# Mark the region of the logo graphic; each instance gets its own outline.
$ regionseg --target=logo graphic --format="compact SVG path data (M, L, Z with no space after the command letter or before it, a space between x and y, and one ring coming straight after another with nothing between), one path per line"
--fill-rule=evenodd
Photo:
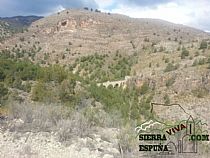
M202 122L202 120L195 118L189 113L179 104L170 104L170 105L155 103L151 103L151 113L153 117L141 124L136 127L135 130L140 143L139 147L139 151L144 153L144 156L151 156L151 154L155 155L159 154L160 155L170 155L185 154L194 153L194 154L198 153L198 143L202 141L209 141L209 137L207 129L207 124Z

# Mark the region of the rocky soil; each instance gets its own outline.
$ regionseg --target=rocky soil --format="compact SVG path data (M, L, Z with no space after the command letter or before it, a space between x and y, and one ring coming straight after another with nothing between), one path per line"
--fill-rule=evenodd
M57 140L56 133L49 133L45 132L33 133L29 132L23 133L4 131L4 133L1 129L0 136L0 146L1 150L0 152L1 158L14 158L18 157L23 158L47 158L45 157L52 158L62 158L66 157L71 158L109 158L120 157L120 152L119 152L117 143L118 141L116 138L118 131L117 129L102 129L100 134L94 134L84 138L75 138L70 141L72 142L62 143Z

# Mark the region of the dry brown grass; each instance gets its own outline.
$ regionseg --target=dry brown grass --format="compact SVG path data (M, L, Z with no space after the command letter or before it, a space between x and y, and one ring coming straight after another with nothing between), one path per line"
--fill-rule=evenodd
M26 103L18 104L20 103L11 102L7 107L9 112L8 113L8 123L4 126L12 132L23 132L21 133L30 132L51 132L56 133L59 141L64 142L70 141L73 137L85 137L89 135L97 126L106 127L114 126L121 123L116 114L110 115L104 111L90 106L85 109L79 111L71 109L65 106L61 105L56 105L50 104L52 105ZM112 116L115 115L115 118Z

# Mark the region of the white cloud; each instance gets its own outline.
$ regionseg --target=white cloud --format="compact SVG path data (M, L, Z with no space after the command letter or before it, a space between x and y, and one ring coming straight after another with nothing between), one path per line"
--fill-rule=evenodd
M129 7L122 5L118 8L111 11L118 13L122 13L128 15L132 17L139 18L154 18L163 19L169 21L171 21L177 23L186 23L190 21L189 16L186 16L190 13L188 9L184 7L177 7L179 6L175 3L166 3L168 4L158 5L158 6L153 8L145 7L137 7L139 6L133 7Z
M98 5L100 9L104 9L112 5L112 3L113 5L115 1L113 0L95 0Z
M62 5L58 5L60 6L55 6L57 7L53 8L51 12L53 13L60 12L66 9L66 7L65 9ZM47 13L50 14L52 13Z
M113 13L118 13L127 15L131 17L140 18L152 18L161 19L175 23L188 25L194 27L199 28L205 30L210 30L210 21L209 23L210 15L210 1L206 0L192 1L194 0L179 0L171 2L170 2L157 5L152 7L148 6L133 6L135 5L129 6L127 5L122 3L120 3L113 9L109 11ZM114 3L113 0L108 0L107 3L111 1ZM97 0L98 2L103 0Z

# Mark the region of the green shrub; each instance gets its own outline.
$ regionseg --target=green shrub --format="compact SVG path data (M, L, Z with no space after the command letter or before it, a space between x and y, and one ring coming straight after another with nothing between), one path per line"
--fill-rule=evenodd
M19 39L21 42L25 41L25 38L24 37L20 37Z
M150 61L149 66L150 69L152 67L152 63Z
M13 84L13 88L16 88L21 90L22 88L22 79L21 81L20 77L17 76L14 81Z
M170 104L170 99L167 93L164 97L164 101L166 105Z
M184 47L182 48L181 59L185 59L185 57L189 56L189 51Z
M7 97L8 93L8 88L3 84L5 83L0 82L0 104L1 104L6 100L8 96Z
M195 59L192 65L193 66L197 66L198 65L198 61L199 60Z
M42 101L40 102L44 101L45 98L48 91L47 92L47 88L44 82L40 81L39 82L38 81L34 87L33 86L32 93L32 100L35 101Z
M210 56L207 60L207 63L210 63Z
M4 81L5 77L6 77L5 72L0 66L0 82L3 81Z
M146 94L149 90L149 86L147 82L144 82L140 89L140 91L139 91L141 95L142 95Z
M88 88L89 93L90 91L91 96L104 105L106 112L110 113L117 110L121 115L124 121L128 121L130 119L137 120L140 118L139 111L139 103L138 99L139 91L133 87L125 88L127 89L123 90L120 88L114 88L112 87L106 88L102 86L98 87L98 86L94 84L90 84L92 85Z
M206 62L204 58L203 59L199 59L198 61L198 59L194 60L192 67L193 66L202 65L206 64Z
M195 96L199 98L203 98L209 94L209 91L207 89L203 88L198 88L192 91L192 92L194 95Z
M198 64L200 65L204 65L205 63L205 59L203 58L204 59L199 59Z
M135 110L140 114L141 114L141 117L144 116L146 120L147 119L151 117L150 108L151 110L151 102L153 98L153 94L150 95L146 97L145 95L142 99L141 99L139 104L139 108L136 108L139 110Z
M163 52L165 49L162 45L159 49L159 52Z
M166 87L168 87L172 86L175 82L175 78L173 77L169 78L166 82Z
M72 100L75 93L74 89L76 84L75 80L69 80L65 79L67 80L62 81L60 86L59 89L59 96L61 101L63 102L70 101Z
M180 67L179 66L178 64L175 65L171 63L168 63L168 64L165 69L164 72L168 72L176 70Z
M26 92L30 93L31 91L31 85L29 81L26 81L25 84L22 85L22 90L24 90Z
M195 53L195 57L199 56L199 52L197 50Z
M60 83L64 80L67 79L68 75L68 73L62 66L56 65L55 65L48 67L39 69L38 75L37 78L44 81L45 82L55 81L56 83Z
M207 49L208 45L208 43L204 40L202 40L200 44L200 48L198 49Z
M124 156L122 156L122 157L126 156L124 157L129 157L131 156L127 156L131 153L132 153L136 145L137 145L135 139L136 141L136 136L134 131L132 129L131 125L126 125L126 127L120 130L119 134L117 135L118 141L119 139L118 146L119 144L119 149L122 155L124 154Z
M169 63L169 58L165 58L165 63Z

